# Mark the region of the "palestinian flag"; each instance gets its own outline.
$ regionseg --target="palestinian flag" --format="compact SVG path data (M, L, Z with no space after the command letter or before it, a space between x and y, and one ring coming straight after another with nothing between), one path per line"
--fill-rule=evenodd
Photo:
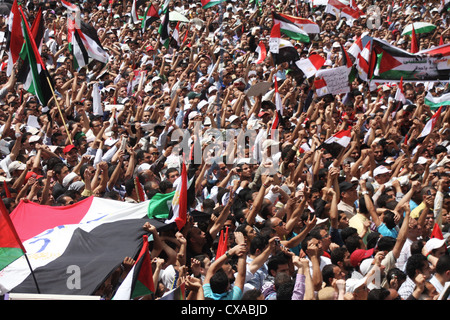
M326 13L328 13L341 18L346 18L346 24L350 26L352 26L354 21L360 19L361 15L365 14L362 12L357 8L353 8L345 4L338 0L329 0L324 11Z
M31 35L35 42L39 52L41 51L41 46L43 41L44 33L44 23L42 15L42 9L40 8L34 19L33 23L31 27ZM31 71L31 66L28 60L28 57L25 57L24 61L21 65L17 74L17 81L25 84L26 87L33 83L33 75ZM52 89L51 89L47 79L49 79L52 85L52 82L50 76L46 70L42 70L39 75L41 88L42 88L43 100L47 102L51 99L52 95Z
M0 199L0 270L2 270L16 260L24 255L26 251L23 245L18 236L10 217L8 212L4 204L2 199Z
M318 54L313 54L308 57L308 58L297 61L296 62L297 65L300 70L302 70L306 78L309 78L315 76L316 72L325 64L325 59L321 56Z
M144 223L149 222L156 227L158 231L173 230L175 226L167 224L158 219L148 219L148 213L149 201L137 203L132 203L96 197L89 197L72 205L61 207L45 206L30 202L20 202L14 211L10 214L11 220L26 251L41 293L46 294L92 295L109 275L120 265L125 257L136 257L142 246L142 237L147 233L143 228ZM0 295L9 292L18 292L36 293L36 288L28 265L24 256L20 257L3 269L0 275ZM73 277L73 285L68 286L71 275L67 273L70 266L77 266L78 273L82 274L81 285Z
M258 57L256 61L256 64L259 64L265 61L267 55L266 48L263 42L260 42L257 47L255 51L258 55Z
M203 9L206 9L211 7L222 3L226 1L227 0L201 0L201 4Z
M142 21L141 27L144 32L152 23L160 18L160 17L157 10L153 5L150 1L150 3L148 7L147 7L143 18Z
M426 124L421 133L417 139L420 141L423 141L425 137L429 135L433 130L441 114L443 105L441 106Z
M302 30L308 34L317 34L321 32L319 25L313 21L305 18L297 17L281 13L276 14L281 18L285 19L285 21L289 21L289 22L294 24Z
M29 68L29 73L25 76L24 89L27 91L38 97L40 103L44 106L46 106L51 96L51 91L49 81L50 78L45 65L42 59L38 48L22 9L19 6L19 10L22 17L22 31L25 42L20 55L23 60L28 62Z
M169 10L167 10L163 18L160 26L158 30L158 32L160 35L160 41L163 46L167 48L169 48L170 33L169 20Z
M21 27L21 18L17 2L17 0L14 0L12 5L7 24L6 37L6 46L5 51L8 55L8 62L6 71L6 75L9 77L12 73L13 67L19 58L20 53L24 42L24 39Z
M422 51L414 54L393 46L382 40L373 38L372 41L371 55L378 56L379 60L377 73L372 78L378 82L397 81L402 77L406 81L434 81L443 80L447 81L450 73L450 55L446 56L442 56L431 51ZM445 51L448 49L444 46L441 48L432 48Z
M309 35L302 29L291 20L285 16L283 16L274 12L273 12L272 16L274 25L279 24L280 24L280 31L284 34L291 39L293 39L302 42L309 43L310 41Z
M437 97L433 96L430 92L427 92L427 94L424 99L424 103L430 107L432 109L437 109L441 107L441 106L445 106L450 105L450 93L446 93L441 96Z
M150 255L148 236L143 234L142 241L142 247L134 265L118 289L113 298L113 300L131 300L155 293L155 288L153 280L152 263Z

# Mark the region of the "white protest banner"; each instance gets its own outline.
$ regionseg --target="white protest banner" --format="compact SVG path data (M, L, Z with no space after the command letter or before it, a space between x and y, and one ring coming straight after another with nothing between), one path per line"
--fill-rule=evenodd
M338 94L346 93L350 92L350 88L348 80L349 70L346 66L342 66L342 67L320 70L316 74L316 78L323 78L326 84L328 93L333 95Z

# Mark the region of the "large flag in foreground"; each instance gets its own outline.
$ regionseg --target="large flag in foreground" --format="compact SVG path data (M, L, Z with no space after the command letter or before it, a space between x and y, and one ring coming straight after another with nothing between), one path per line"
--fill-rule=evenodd
M120 265L125 257L135 257L142 245L142 237L147 233L143 228L144 222L149 222L156 227L158 231L173 229L175 225L169 225L160 220L148 218L148 208L151 200L138 203L131 203L95 197L89 197L73 205L61 207L43 206L35 203L22 201L10 215L20 240L23 244L38 284L41 294L92 295L108 276L114 270ZM8 292L23 293L37 293L36 286L25 257L20 257L3 269L0 275L0 295Z

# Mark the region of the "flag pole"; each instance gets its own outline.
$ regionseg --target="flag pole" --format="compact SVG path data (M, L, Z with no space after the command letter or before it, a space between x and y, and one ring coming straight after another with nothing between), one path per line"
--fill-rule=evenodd
M25 257L30 270L36 287L38 294L40 294L41 293L33 270L31 266L30 262L28 258L27 253L24 254Z
M47 74L46 73L46 78L48 82L50 88L52 92L53 98L57 107L62 121L69 139L71 145L73 142L69 131L62 112L59 104L57 100L57 98L53 89L53 87Z

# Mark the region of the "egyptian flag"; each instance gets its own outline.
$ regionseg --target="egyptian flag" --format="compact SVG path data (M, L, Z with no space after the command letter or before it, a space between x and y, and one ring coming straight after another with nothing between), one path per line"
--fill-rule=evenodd
M280 25L279 23L274 23L274 24L271 30L269 41L269 48L270 52L274 54L278 54L279 53L280 41L281 36Z
M24 75L22 79L24 85L24 89L37 97L42 105L46 107L51 95L51 84L49 74L41 57L39 50L24 14L20 6L19 9L22 19L22 31L25 42L22 50L20 56L23 60L28 62L29 70L28 74ZM41 24L43 22L39 19ZM35 30L39 28L37 26Z
M8 20L6 34L6 46L5 51L8 55L8 63L6 71L6 75L9 77L11 75L14 64L18 61L19 57L24 41L21 24L21 18L17 2L17 0L14 0L11 9Z
M345 4L338 0L329 0L324 11L337 17L338 16L347 18L346 19L346 24L350 26L352 26L354 21L360 19L361 15L365 14L360 10L357 8L353 8Z
M345 129L338 132L323 142L321 146L322 147L330 153L333 157L337 157L343 149L344 149L350 144L351 138L351 128L347 129Z
M324 145L328 145L331 144L336 143L345 148L346 147L348 146L351 140L351 128L347 129L341 130L340 131L336 133L326 140L324 141Z
M259 42L259 43L255 51L258 55L258 57L256 61L256 65L257 64L263 63L266 58L267 54L266 48L263 42Z
M155 293L155 288L153 280L152 263L150 255L148 236L143 234L142 239L142 247L134 265L116 292L112 300L134 300L134 299Z
M406 100L404 95L403 80L403 76L400 80L400 82L397 87L394 99L395 100L397 105L395 110L392 113L392 118L395 118L395 116L400 108L406 103Z
M348 51L348 53L354 57L354 58L358 58L359 54L363 49L362 38L362 36L359 36L356 41L351 45Z
M172 38L170 42L171 47L178 49L180 46L181 45L180 40L180 31L179 29L180 21L178 21L175 28L172 33Z
M402 76L398 85L394 99L397 101L404 103L406 102L406 100L404 94L403 82L403 78Z
M278 83L276 77L274 79L275 91L274 95L275 101L276 110L275 111L275 115L271 128L271 134L272 140L277 134L276 130L277 130L279 125L282 120L283 114L283 109L281 97L278 91Z
M330 93L328 89L327 84L324 78L322 77L320 78L316 78L314 81L314 85L315 91L318 97L324 96Z
M315 76L315 75L320 68L324 65L326 61L323 57L318 54L313 54L308 57L309 58L298 60L300 61L296 61L296 63L298 67L304 74L306 78L309 78Z
M149 28L149 27L152 23L160 18L160 17L157 10L153 5L154 4L150 3L146 10L143 18L142 21L141 27L143 31L144 31Z
M370 69L371 53L371 43L367 42L366 46L364 48L358 55L356 63L356 70L357 68L359 78L363 80L363 81L367 81L369 78Z
M148 208L151 200L138 203L133 203L96 197L89 197L72 205L59 207L40 205L36 203L21 201L10 215L13 224L26 251L40 290L41 294L93 295L109 275L119 267L125 257L136 257L142 246L142 238L147 232L143 229L143 225L148 222L155 226L159 232L164 231L174 230L175 226L166 224L162 219L148 218ZM19 257L0 272L0 293L10 292L23 293L37 293L35 283L25 257ZM81 274L81 283L77 282L76 274ZM72 278L68 270L75 274ZM76 269L70 268L76 265Z
M441 114L443 105L441 106L426 124L421 133L417 139L420 142L422 142L433 130Z

